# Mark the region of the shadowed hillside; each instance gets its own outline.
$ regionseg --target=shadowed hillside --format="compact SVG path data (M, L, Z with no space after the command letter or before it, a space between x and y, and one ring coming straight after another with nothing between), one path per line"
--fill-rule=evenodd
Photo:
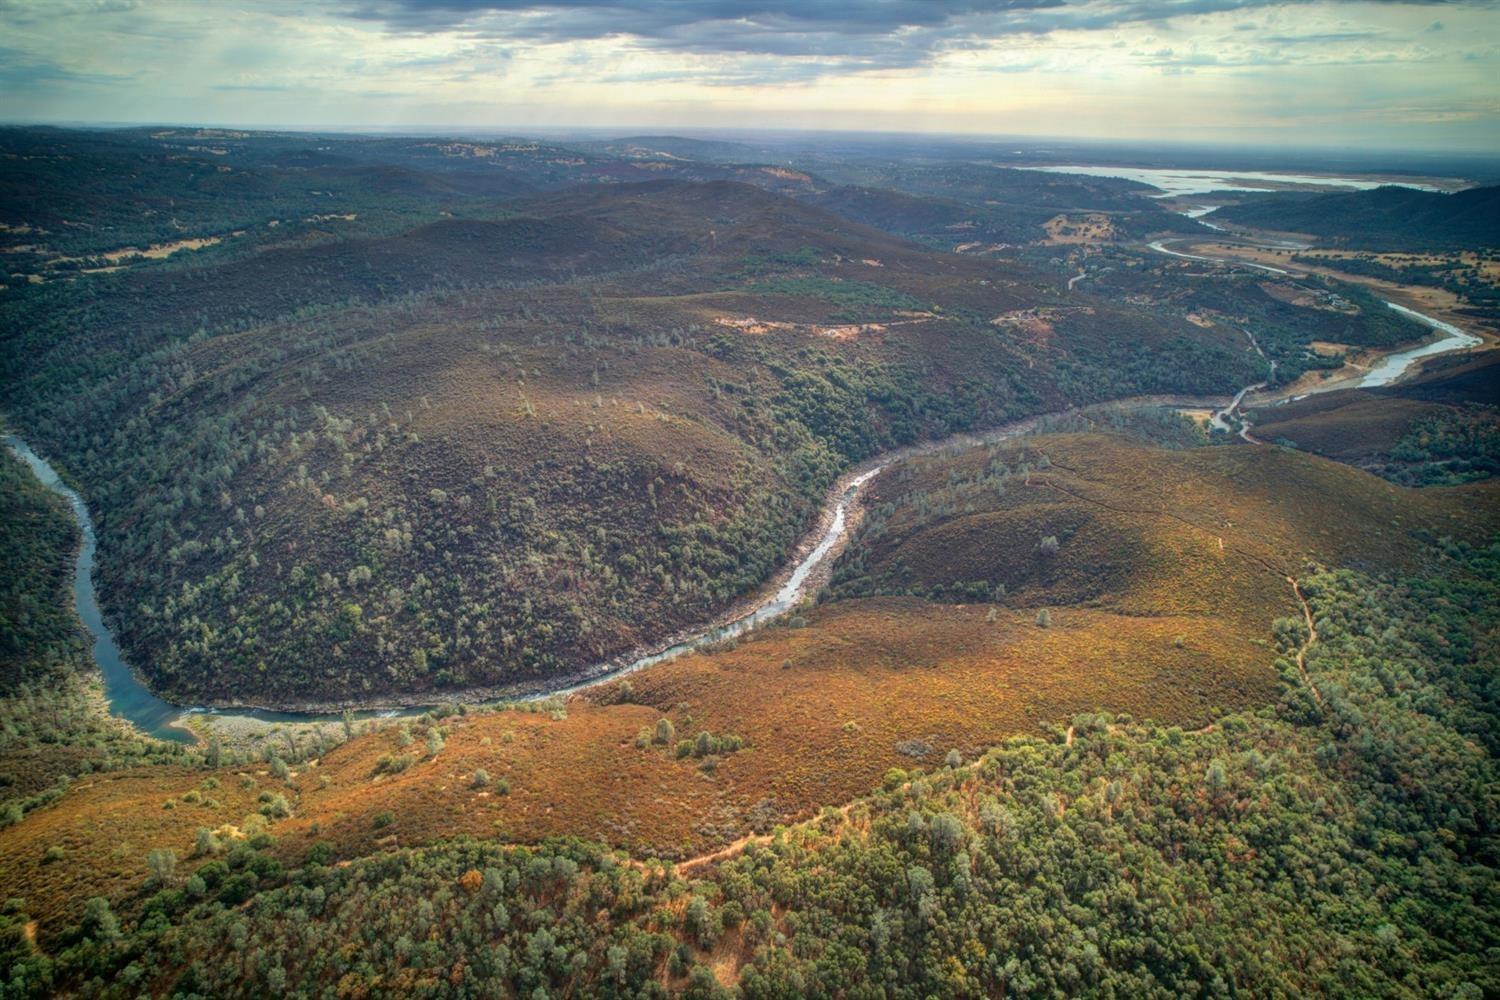
M932 252L750 185L665 182L543 194L499 221L447 220L399 234L310 249L282 248L201 268L160 268L30 288L6 314L4 405L98 508L102 594L129 656L167 696L185 701L336 702L540 681L575 671L709 617L755 587L782 563L838 471L889 446L1095 399L1151 392L1229 392L1256 374L1238 330L1205 327L1169 310L1059 296L1026 268Z
M1314 195L1292 194L1259 195L1213 213L1213 219L1256 228L1314 235L1321 244L1369 249L1475 249L1500 246L1500 187L1473 188L1450 194L1427 192L1405 187L1387 186L1368 191Z
M1346 462L1408 485L1445 485L1489 478L1500 470L1500 418L1497 414L1497 388L1500 384L1500 354L1493 351L1430 362L1422 376L1390 387L1320 393L1284 405L1255 409L1252 416L1257 436Z
M567 702L383 725L280 779L263 761L221 770L207 792L202 771L160 769L78 782L65 800L0 838L0 855L34 912L53 920L76 911L85 885L127 894L143 876L146 852L168 847L186 859L197 826L257 827L264 795L284 796L290 816L271 815L277 856L289 864L322 839L342 858L464 833L525 842L576 834L649 855L682 858L861 795L892 768L933 767L954 747L963 755L1083 712L1109 711L1197 730L1220 714L1274 700L1278 683L1303 683L1268 641L1303 620L1292 578L1310 564L1355 565L1380 576L1430 572L1442 559L1433 538L1484 539L1500 525L1490 486L1411 491L1317 457L1263 446L1162 450L1113 435L1066 434L921 458L893 468L874 483L875 508L840 566L834 600L729 647L662 664ZM50 843L64 844L79 866L49 866L41 857ZM115 860L109 828L134 849Z

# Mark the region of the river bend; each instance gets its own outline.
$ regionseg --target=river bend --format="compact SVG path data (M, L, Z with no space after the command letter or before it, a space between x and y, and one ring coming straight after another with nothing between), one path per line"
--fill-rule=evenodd
M793 560L750 600L710 622L659 643L594 666L542 689L498 688L450 695L462 701L489 700L510 696L541 697L566 694L741 635L786 614L823 586L858 517L860 493L875 475L897 461L947 448L989 445L1030 432L1055 413L1021 420L989 431L959 433L943 440L902 447L881 455L844 474L829 493L817 526L795 550ZM5 444L29 466L43 484L67 500L83 535L74 572L73 596L79 616L91 637L93 658L101 671L110 711L154 737L189 743L195 737L181 724L184 716L202 712L251 718L268 724L321 722L337 719L335 704L326 712L294 712L247 708L209 709L177 707L155 696L126 664L101 612L93 580L97 541L88 508L78 493L64 483L54 468L18 437L5 436ZM1477 345L1480 339L1446 323L1388 301L1389 307L1444 334L1437 341L1388 355L1357 383L1363 388L1390 384L1424 358ZM1119 400L1120 404L1213 407L1216 421L1230 414L1253 386L1247 386L1224 408L1222 398L1158 397ZM358 717L418 714L430 705L420 704L361 710ZM1153 245L1160 253L1224 263L1230 262L1178 253Z

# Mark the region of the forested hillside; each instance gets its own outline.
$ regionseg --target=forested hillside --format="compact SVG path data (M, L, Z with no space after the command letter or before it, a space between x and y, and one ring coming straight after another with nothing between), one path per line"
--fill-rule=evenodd
M94 899L79 926L50 940L46 957L27 943L25 902L13 899L4 918L10 990L18 997L81 989L104 996L166 991L186 996L289 995L586 995L781 996L990 996L998 993L1163 996L1217 992L1475 998L1496 991L1495 802L1497 731L1492 686L1500 549L1442 543L1432 552L1441 569L1428 576L1381 580L1342 570L1312 570L1300 581L1310 615L1277 621L1272 634L1284 691L1274 707L1225 716L1195 732L1103 715L1081 715L1049 738L1016 739L970 762L955 754L935 770L892 771L874 796L684 869L634 862L613 850L573 840L516 848L465 840L338 865L320 848L289 870L268 855L268 835L242 842L185 876L166 862L122 912Z
M1428 249L1476 250L1500 245L1500 187L1471 188L1450 194L1427 192L1405 187L1387 186L1368 191L1314 195L1282 193L1257 196L1216 211L1211 219L1257 228L1314 235L1322 245L1378 250L1390 249L1412 251Z
M71 589L78 534L65 500L47 490L6 446L0 443L0 607L0 827L18 822L26 811L55 801L66 789L71 779L91 772L180 757L182 748L141 737L126 725L105 715L96 671L87 656L82 628L73 610Z
M728 609L782 564L839 471L888 447L1080 403L1149 393L1230 393L1268 371L1240 327L1251 316L1280 380L1326 364L1309 342L1382 345L1413 337L1415 328L1350 287L1276 289L1249 279L1204 282L1122 251L1079 291L1060 287L1051 259L1027 264L949 253L954 240L1038 238L1019 231L1064 210L1108 210L1122 230L1182 223L1129 182L967 165L828 164L839 180L891 188L843 187L796 169L695 160L634 144L578 150L519 140L484 143L183 130L82 134L19 128L0 137L25 163L0 196L15 264L0 323L0 403L30 441L82 486L100 527L102 602L128 656L162 694L182 702L330 705L551 682L653 642ZM211 246L109 258L107 247L142 246L173 236ZM67 180L55 217L25 217L47 184ZM848 217L921 238L920 247ZM93 218L87 231L64 223L72 214ZM115 196L128 174L134 199Z
M1089 400L1154 392L1232 392L1259 368L1237 329L1208 329L1174 308L1055 299L1028 269L931 252L744 184L654 184L582 188L514 204L508 219L439 222L406 232L309 248L287 247L197 267L159 267L21 289L6 309L4 404L42 450L83 483L100 523L102 596L130 657L165 695L184 701L330 702L538 681L591 665L722 610L779 566L839 470L886 447Z
M1493 379L1489 354L1452 359L1387 389L1326 392L1248 413L1258 444L1201 422L1245 385L1311 386L1427 334L1364 285L1157 253L1142 238L1199 228L1132 184L940 158L754 161L764 148L644 137L563 144L178 131L79 134L0 129L0 150L25 164L0 184L0 250L8 264L0 322L0 410L88 501L97 529L100 603L130 663L169 701L321 708L431 704L395 718L349 712L313 723L256 713L193 716L198 748L149 741L107 716L70 603L75 532L65 507L7 454L1 456L0 733L0 996L872 997L1314 995L1469 998L1498 993L1495 638L1500 619ZM1021 437L903 450L846 507L847 547L820 568L807 601L770 625L566 696L511 704L515 693L556 687L733 612L810 538L840 476L876 454L1032 417ZM69 184L44 215L23 210L60 177Z

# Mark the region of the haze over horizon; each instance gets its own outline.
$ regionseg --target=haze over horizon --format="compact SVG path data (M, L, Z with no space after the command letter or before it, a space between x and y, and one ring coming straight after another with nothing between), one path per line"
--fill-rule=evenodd
M1500 148L1500 11L1492 0L1416 3L1230 0L975 0L957 4L868 0L847 3L701 0L605 4L586 0L353 0L302 5L277 0L248 7L135 0L0 1L0 74L11 122L198 123L363 129L623 127L652 129L767 128L882 131L1490 152Z

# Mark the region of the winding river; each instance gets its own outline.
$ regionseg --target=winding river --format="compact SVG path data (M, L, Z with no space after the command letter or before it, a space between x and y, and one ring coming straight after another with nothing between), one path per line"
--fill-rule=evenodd
M1387 355L1359 381L1360 388L1372 388L1387 385L1395 381L1420 359L1479 345L1483 340L1453 325L1426 315L1399 304L1387 301L1386 305L1400 314L1428 326L1443 335L1438 339L1417 347Z
M196 736L182 724L184 716L210 712L200 708L186 708L168 703L151 692L126 663L109 627L104 622L93 580L97 546L94 526L87 506L77 492L65 483L55 469L23 440L12 435L3 436L4 443L31 469L41 483L68 501L83 538L74 566L73 594L75 608L91 639L93 658L102 675L105 697L111 714L128 721L142 731L160 739L186 743L196 742ZM341 715L286 712L262 709L244 709L226 713L267 723L337 721ZM359 718L397 714L390 712L366 711L355 714ZM412 715L423 710L414 707Z
M124 661L108 627L104 624L92 578L96 549L96 538L88 508L80 496L63 482L55 470L19 438L7 435L4 443L27 464L43 485L67 499L82 534L82 543L75 562L73 592L76 611L92 639L92 655L103 676L105 695L112 715L126 719L150 735L181 742L193 742L192 734L175 723L184 711L156 697L134 675Z
M1381 299L1388 308L1441 334L1435 339L1405 350L1389 353L1360 378L1356 385L1360 388L1376 388L1388 385L1399 379L1421 359L1477 346L1482 343L1482 339L1451 324L1397 303ZM1229 267L1246 267L1284 276L1293 276L1292 271L1239 259L1187 253L1170 249L1167 244L1177 242L1180 238L1153 241L1147 244L1148 248L1163 255ZM1286 243L1265 243L1278 249L1300 249L1306 245ZM1237 401L1221 413L1230 414L1239 405ZM1255 388L1251 386L1241 391L1241 396ZM1345 384L1334 384L1329 388L1345 388ZM1253 345L1255 339L1246 331Z
M882 454L845 474L830 491L817 527L802 542L791 561L754 598L719 618L650 648L638 650L587 669L555 686L542 689L500 688L449 696L467 700L564 695L742 635L789 612L826 583L833 564L858 520L860 493L872 478L892 464L914 456L950 448L989 445L1030 432L1046 420L1061 414L1046 414L1017 421L989 431L961 433L942 440L911 445ZM327 722L340 717L330 712L292 712L247 708L211 709L177 707L155 696L130 669L102 617L93 581L97 540L88 508L78 493L64 483L54 468L18 437L5 436L5 444L29 466L43 484L69 501L83 538L76 560L73 591L78 614L93 640L93 656L101 672L110 712L155 737L191 743L195 736L181 724L185 716L201 713L252 719L268 724ZM1446 323L1388 301L1389 306L1445 335L1433 342L1388 355L1357 384L1364 388L1392 383L1423 358L1476 345L1480 339ZM1226 408L1221 397L1141 397L1116 403L1184 407L1215 407L1214 420L1224 420L1255 386L1242 388ZM359 711L356 718L418 714L430 706L425 704ZM1153 245L1153 249L1173 256L1190 257ZM1194 258L1226 264L1232 262L1211 258Z

